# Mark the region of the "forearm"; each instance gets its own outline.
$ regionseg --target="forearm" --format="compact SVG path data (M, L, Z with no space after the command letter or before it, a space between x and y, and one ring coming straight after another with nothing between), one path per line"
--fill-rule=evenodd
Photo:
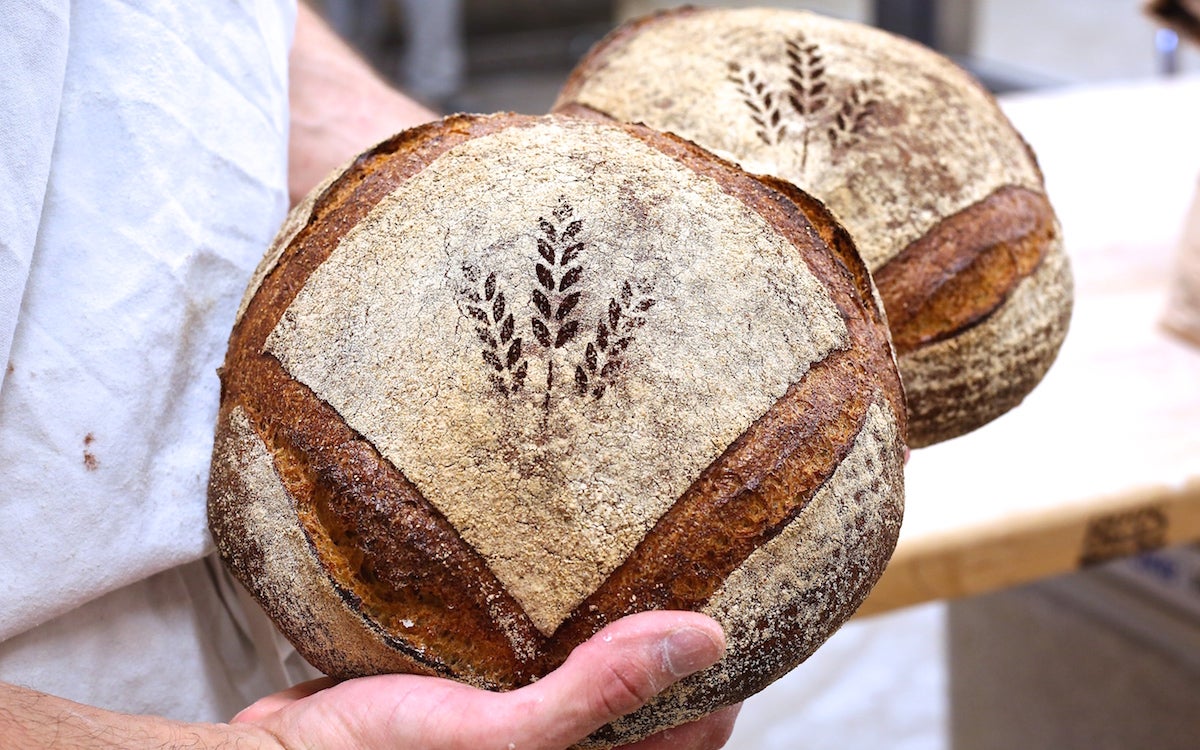
M289 191L292 202L296 203L330 171L372 145L404 129L434 119L434 113L392 88L337 36L314 11L301 2L299 6L294 42L289 58L289 93L291 121L289 147Z
M210 748L236 748L250 750L277 748L268 734L251 725L190 724L156 717L129 715L106 711L34 691L0 683L0 745L7 750L32 750L46 748L61 750L105 750L110 749L131 750L173 748L205 749Z

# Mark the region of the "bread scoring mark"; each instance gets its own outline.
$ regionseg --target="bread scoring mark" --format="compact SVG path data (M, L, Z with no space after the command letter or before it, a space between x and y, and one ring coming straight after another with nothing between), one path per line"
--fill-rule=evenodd
M351 168L354 160L350 160L325 176L296 206L289 210L281 226L264 255L260 260L242 297L235 318L235 322L241 320L250 302L261 286L263 281L276 267L287 248L313 217L317 204L332 184Z
M719 621L729 637L733 663L725 664L735 681L758 683L741 689L754 693L807 657L857 609L878 578L895 545L903 512L903 450L897 434L896 418L887 404L875 399L867 411L850 450L806 506L779 534L756 549L739 567L729 573L701 610ZM771 645L784 639L800 646L789 650Z
M298 524L322 571L350 611L414 664L411 669L429 670L489 689L509 689L539 676L540 635L477 555L404 476L385 461L369 443L351 430L307 388L291 379L271 356L262 356L251 367L260 388L243 394L244 411L270 446L275 472L287 490ZM435 645L447 639L471 643L458 658L444 659ZM326 661L318 666L334 676L357 676ZM388 670L360 664L354 668L363 674ZM489 653L484 659L472 651Z
M579 285L586 272L582 220L573 218L574 210L564 197L549 218L538 217L537 258L531 265L527 281L532 309L527 325L535 343L539 344L546 373L542 404L546 412L551 408L557 350L567 349L578 338L583 321L577 308L589 292L587 285ZM493 270L479 286L483 272L470 262L461 267L466 284L458 286L459 308L484 345L481 355L496 393L507 398L520 392L528 374L530 347L523 347L524 338L516 336L517 323ZM598 400L613 385L626 362L626 351L633 342L635 332L646 323L645 315L658 301L648 296L653 287L651 281L625 281L619 296L610 298L607 308L600 315L592 337L583 348L573 347L575 392Z
M730 695L749 695L758 692L811 655L858 608L879 577L896 541L903 511L903 452L893 407L877 395L861 421L846 454L799 513L774 537L761 545L725 576L721 585L699 610L720 622L727 638L727 656L721 662L672 686L641 709L605 727L596 746L619 745L651 731L661 730L664 715L678 725L728 704Z
M400 671L427 674L436 673L408 644L385 638L374 623L366 621L329 578L327 567L315 555L304 534L293 498L285 487L267 445L257 433L246 411L237 405L223 410L218 422L209 499L209 524L221 556L308 661L329 673Z
M928 49L863 25L785 9L705 9L659 14L649 21L620 27L577 67L555 105L555 111L603 113L621 121L643 123L660 131L674 133L738 163L752 173L773 175L794 183L825 201L856 238L860 251L873 271L939 221L1009 183L1041 191L1041 175L1025 146L988 93L951 62ZM786 100L780 103L786 134L776 146L764 142L737 85L729 81L729 61L754 72L776 99L794 92L805 116ZM817 68L827 88L817 90Z
M711 597L732 570L797 516L838 467L866 422L873 392L871 366L890 367L887 351L879 351L868 365L861 361L862 352L840 351L813 365L802 381L796 384L693 482L623 563L597 591L575 609L551 642L556 658L566 658L566 651L561 649L616 618L646 609L699 609ZM894 420L900 406L896 398L890 418Z
M305 287L309 273L321 264L349 229L362 221L367 209L409 175L424 168L433 157L422 156L428 152L444 153L457 142L505 127L526 127L528 122L512 116L503 116L495 118L451 118L446 128L433 131L433 146L418 144L414 151L394 160L376 159L372 162L365 178L360 171L350 182L343 181L335 200L322 200L327 207L320 209L321 219L302 232L289 251L279 273L266 281L263 288L251 303L251 314L235 331L231 352L222 380L226 396L233 399L236 392L253 392L265 399L260 403L273 413L279 412L286 421L305 421L311 425L336 424L340 430L344 426L338 414L311 413L306 406L279 406L293 403L290 396L279 396L288 388L280 387L294 382L286 372L280 371L283 381L268 379L260 383L252 373L237 384L238 373L243 371L240 364L247 356L256 359L264 347L264 341L298 291ZM814 251L810 245L812 229L804 220L803 212L796 211L796 207L777 197L768 197L760 184L747 181L738 182L741 178L726 169L698 149L678 139L666 139L643 129L629 129L646 143L679 161L700 174L725 178L724 184L731 194L738 195L772 223L765 233L776 232L788 238L805 263L813 269L822 283L838 290L834 297L834 304L845 313L856 307L856 303L846 296L845 284L833 262L820 251ZM844 330L837 340L837 348L850 348L860 352L870 350L881 356L865 361L853 357L849 358L852 369L863 372L874 372L878 377L877 383L882 381L891 382L894 376L887 374L887 345L881 336L863 342L861 335L851 336L855 343L848 343ZM386 658L367 659L339 654L334 649L325 663L340 664L351 672L359 670L362 674L376 669L386 662ZM480 356L477 339L469 329L463 332L471 343L466 352L472 366L477 368ZM448 614L446 638L457 639L463 638L461 630L454 621L455 610L451 609ZM558 643L554 655L567 652L572 644L567 644L565 628L553 637ZM610 287L601 290L601 303L621 298L620 290ZM659 283L654 296L659 299L671 299L660 276L654 277ZM719 692L726 679L720 674L713 676L709 689ZM725 303L720 295L709 295L706 300L708 305L720 307ZM452 301L448 309L449 317L460 322L461 316ZM293 621L286 623L296 632L303 633L304 623ZM443 564L451 569L459 563L452 557L432 564ZM511 617L520 620L527 620L515 604L511 611ZM795 292L798 299L804 299L814 291L804 286L802 291ZM670 726L671 716L657 718L657 727ZM705 529L701 520L694 530L702 543ZM542 213L547 214L554 204L552 200L541 204ZM657 436L662 445L669 445L672 434ZM459 268L452 263L461 261L461 257L452 259L446 275ZM638 211L631 211L625 218L636 217L639 222L644 218ZM335 445L343 433L337 432L326 445ZM473 552L461 539L457 539L458 548ZM783 439L789 431L782 427L775 435ZM899 402L898 389L891 397L893 406ZM789 220L781 220L780 214L797 213ZM427 505L426 510L436 519L438 511ZM820 314L804 316L811 321L820 321ZM431 373L430 380L440 385L445 384ZM594 310L587 315L588 319L596 319L598 313ZM505 620L507 616L501 613L496 615L497 621ZM644 327L649 330L656 324L649 320ZM434 242L426 244L425 249L437 246L436 237ZM513 647L520 651L526 647L515 642ZM351 432L351 438L361 439L362 435ZM538 183L536 178L530 188L535 191ZM821 451L826 451L828 444L822 441ZM506 532L503 523L499 527L499 533ZM267 535L267 539L274 543L280 541ZM747 474L747 482L754 482L754 478ZM772 486L781 487L784 483L774 482ZM528 273L526 265L522 265L522 273ZM765 452L772 453L775 442ZM314 404L327 406L314 398ZM498 287L503 276L497 275ZM448 539L447 544L452 546L454 539ZM456 646L461 646L461 640L455 640ZM504 517L500 521L507 522L510 518ZM636 454L638 450L631 448L630 452ZM738 305L733 303L732 308L738 310ZM345 206L338 205L344 198ZM268 356L263 361L274 361ZM502 621L498 627L507 627ZM298 591L299 585L290 588ZM604 404L607 399L596 403ZM809 410L806 405L801 411ZM445 287L450 292L450 284ZM592 633L584 633L584 638ZM469 577L476 574L468 572ZM690 705L702 705L698 702ZM635 290L633 298L637 299ZM568 564L574 561L567 559Z
M921 447L962 434L984 424L1019 404L1047 372L1067 334L1072 309L1070 265L1059 241L1054 243L1034 273L1019 283L1002 306L982 325L969 326L956 336L936 341L904 353L898 360L909 401L909 442L912 447Z
M246 298L246 314L235 324L225 365L220 369L223 410L238 402L255 405L259 413L304 429L307 443L319 452L358 436L346 430L341 418L280 369L275 358L263 355L264 341L314 269L326 260L344 234L364 218L376 203L442 153L466 139L504 127L520 127L528 121L510 116L483 118L461 116L407 131L360 156L317 197L311 210L311 219L279 245L278 271L255 280ZM472 582L468 585L449 585L442 594L446 607L442 617L413 623L402 632L383 635L377 650L364 640L344 648L326 640L324 650L306 652L304 656L329 674L352 676L382 671L430 672L434 667L408 659L407 646L430 636L462 638L464 599L472 590L485 592L481 604L495 623L485 629L508 639L517 658L527 664L538 657L537 648L524 634L536 632L520 607L508 597L485 566L470 562L476 554L446 523L437 510L420 497L414 528L441 528L433 557L411 567L459 570ZM288 545L306 546L307 532L283 515L269 513L248 518L242 512L263 497L259 483L243 482L228 472L217 478L217 465L228 460L241 467L241 443L221 440L224 420L220 421L209 505L211 524L223 556L236 555L233 569L267 607L276 623L298 643L311 639L312 625L301 610L291 611L293 592L305 590L308 584L280 578L270 592L250 585L259 578L253 561L261 557L252 550L260 541L263 555L286 554ZM353 580L339 582L335 598L351 607ZM500 680L541 672L519 668ZM278 483L267 456L267 473ZM368 623L373 632L381 633L377 623ZM272 568L273 581L283 569ZM353 616L361 625L364 621L360 613ZM325 585L316 580L313 591ZM325 571L337 565L322 564ZM256 534L266 524L267 532Z
M885 306L896 347L901 354L954 336L988 317L1005 303L1020 283L1039 268L1046 254L1060 243L1057 220L1045 194L1009 185L994 192L986 198L939 222L924 237L908 246L874 274Z

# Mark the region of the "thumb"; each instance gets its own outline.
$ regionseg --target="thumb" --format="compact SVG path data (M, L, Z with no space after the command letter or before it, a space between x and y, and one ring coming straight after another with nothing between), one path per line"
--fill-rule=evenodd
M521 736L510 739L510 746L559 748L577 743L602 726L638 708L677 680L714 664L724 655L725 641L721 627L711 618L692 612L646 612L624 618L608 626L576 649L561 667L534 684L508 694L513 711L528 718L514 725Z

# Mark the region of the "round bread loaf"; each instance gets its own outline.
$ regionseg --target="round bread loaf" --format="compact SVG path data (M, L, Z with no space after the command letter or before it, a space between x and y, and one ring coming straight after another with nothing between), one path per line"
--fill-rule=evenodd
M908 399L910 446L919 447L964 434L1018 405L1048 370L1066 333L1072 304L1072 282L1057 223L1033 154L984 88L951 61L917 44L870 27L796 11L760 9L724 10L682 9L628 23L599 43L574 71L555 107L556 111L605 116L679 134L755 172L788 180L823 201L850 232L870 269L884 301Z
M849 617L877 579L895 544L901 518L905 415L898 371L870 276L845 233L819 203L785 183L771 186L692 144L645 128L554 116L461 116L405 132L364 154L295 209L246 293L221 373L222 395L209 494L210 527L224 560L308 661L337 678L396 671L445 676L488 689L509 690L544 675L605 624L643 609L688 609L709 613L727 630L727 657L591 738L595 748L621 744L744 699L798 664Z

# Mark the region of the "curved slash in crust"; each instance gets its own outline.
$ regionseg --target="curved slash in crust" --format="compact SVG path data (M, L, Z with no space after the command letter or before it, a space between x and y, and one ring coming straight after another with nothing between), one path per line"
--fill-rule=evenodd
M861 367L848 352L840 352L819 363L695 481L602 587L577 608L554 636L549 647L564 660L572 645L616 618L646 609L698 609L746 558L795 518L832 474L851 447L863 425L872 397ZM846 388L846 376L856 379L854 388Z
M886 308L895 345L902 354L928 344L952 337L987 318L1005 302L1015 287L1037 269L1055 240L1057 225L1052 208L1044 195L1022 187L1002 187L982 200L945 219L874 273Z
M461 539L457 531L394 466L385 460L367 441L345 425L331 407L318 400L307 387L293 380L273 358L264 355L254 376L267 397L245 394L240 402L258 431L272 448L276 470L293 500L310 545L343 598L394 645L417 662L447 676L455 676L489 688L512 688L541 674L537 660L542 636L491 572L483 558ZM449 634L494 657L446 664L431 647Z
M905 433L906 409L885 322L864 263L852 249L852 241L822 205L783 181L765 180L742 186L738 196L802 248L816 240L832 252L808 252L804 257L816 276L825 280L846 321L850 337L850 346L818 363L720 456L685 492L602 587L579 606L551 637L552 664L565 659L570 648L611 620L636 611L657 608L694 609L706 602L727 575L800 513L845 456L863 424L877 388L884 387L886 404L896 416L901 436ZM713 175L725 167L709 158L699 159L694 144L673 136L646 141L702 174Z

